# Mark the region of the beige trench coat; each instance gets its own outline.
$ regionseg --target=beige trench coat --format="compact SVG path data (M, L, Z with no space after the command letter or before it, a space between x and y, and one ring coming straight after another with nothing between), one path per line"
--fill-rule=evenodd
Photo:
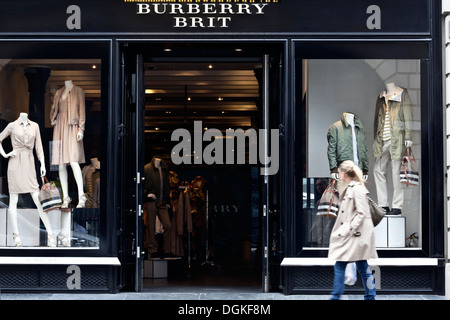
M371 219L369 205L367 199L368 190L357 181L351 181L340 197L340 205L338 215L330 236L330 243L328 257L333 260L351 262L362 260L374 259L378 257L375 246L374 227Z

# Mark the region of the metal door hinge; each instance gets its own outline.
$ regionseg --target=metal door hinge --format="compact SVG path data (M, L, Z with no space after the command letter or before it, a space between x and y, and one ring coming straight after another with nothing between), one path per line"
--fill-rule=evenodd
M141 179L140 175L141 176L140 172L137 172L136 177L134 180L135 180L137 184L140 184Z

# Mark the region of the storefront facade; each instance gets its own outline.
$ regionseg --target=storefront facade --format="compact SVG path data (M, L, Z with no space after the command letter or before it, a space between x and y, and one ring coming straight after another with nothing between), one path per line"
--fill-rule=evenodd
M47 177L69 195L68 208L46 212L38 210L32 196L36 189L14 192L14 172L7 172L11 160L2 160L2 193L5 201L0 217L0 287L5 291L81 291L117 292L121 290L142 291L148 259L145 165L160 154L181 180L206 177L209 183L206 211L206 238L189 238L189 250L206 249L206 257L189 251L187 260L171 267L182 273L196 264L191 260L200 256L208 261L213 252L217 262L221 255L245 260L247 251L262 291L283 291L286 295L305 292L328 293L332 285L333 263L327 259L329 233L335 219L318 215L317 205L324 188L330 182L335 160L340 161L331 147L330 128L349 112L359 121L359 130L364 133L365 154L359 157L373 198L402 213L388 216L376 231L379 259L371 262L380 293L419 292L445 294L444 125L435 119L443 119L441 5L432 1L47 1L45 6L34 1L3 1L0 6L0 106L3 131L24 114L40 128L40 139L34 140L36 175L39 177L42 144ZM396 174L388 164L386 173L378 162L377 105L387 84L395 84L398 91L391 101L403 107L398 139L409 141L419 167L419 185L408 186L397 183ZM219 135L255 132L255 141L246 143L243 158L226 144L206 143ZM80 99L69 94L70 100L66 103L63 96L69 80L80 89ZM67 108L71 111L76 99L85 101L76 105L78 116L64 119L58 112ZM6 156L12 149L9 136L1 137ZM66 134L75 140L65 155ZM223 179L222 188L214 189L212 181ZM181 145L185 133L194 141ZM216 198L217 194L234 194L230 197ZM350 290L361 291L360 283ZM15 211L16 194L19 193L19 202ZM21 247L15 234L20 232ZM86 204L80 195L87 194Z

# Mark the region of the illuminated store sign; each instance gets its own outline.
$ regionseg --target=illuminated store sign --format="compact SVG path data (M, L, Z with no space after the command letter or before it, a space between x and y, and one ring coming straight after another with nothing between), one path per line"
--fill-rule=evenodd
M228 28L234 16L260 15L264 15L266 9L268 9L269 3L183 3L162 2L158 3L137 3L137 15L168 15L173 16L173 27L178 28L212 28L217 27L224 28Z

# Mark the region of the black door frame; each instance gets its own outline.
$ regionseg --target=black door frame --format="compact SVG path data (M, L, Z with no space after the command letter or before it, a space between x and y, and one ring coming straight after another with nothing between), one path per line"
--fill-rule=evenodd
M118 56L122 55L123 48L130 50L129 57L143 55L147 51L142 48L155 44L163 44L168 42L172 42L185 44L198 43L206 44L211 47L218 43L222 45L230 46L234 45L241 46L245 44L257 42L263 45L265 48L258 49L263 53L258 56L244 57L240 58L236 57L213 57L216 61L219 60L225 62L258 58L263 62L267 59L267 68L272 61L271 58L279 64L277 79L281 82L278 86L279 94L278 111L279 115L280 127L284 127L281 115L286 116L287 93L285 84L287 80L287 41L260 39L241 39L209 40L187 40L179 39L175 40L171 39L161 40L127 40L117 40L116 47ZM264 200L265 206L261 206L261 220L262 228L260 238L262 242L261 247L262 265L262 291L267 292L280 285L281 277L281 273L279 267L282 258L279 254L283 249L278 246L282 246L281 236L278 231L281 229L281 218L279 214L282 210L283 202L278 198L277 209L272 207L274 196L274 192L281 192L284 187L274 188L273 183L286 180L282 178L267 177L262 179L262 191L261 196ZM136 291L142 291L142 277L142 259L143 255L138 250L130 253L138 257L142 257L136 259L135 273L133 277L127 276L122 276L122 281L128 281L134 277L134 285L128 286L124 283L120 286L128 288L132 288ZM119 248L120 253L127 250L142 248L143 243L142 230L140 235L135 235L135 240L125 248ZM189 61L202 61L206 57L182 56ZM269 123L269 107L267 105L265 122L263 118L263 124L268 125L273 125L272 121ZM279 48L275 50L278 54L273 56L268 52L274 50L269 48L271 44L277 44ZM277 253L271 253L272 246L274 236L278 245L276 249ZM139 209L136 209L137 215L132 215L138 225L141 224L139 217ZM262 93L264 99L269 100L269 88ZM180 57L173 57L168 59L163 57L163 61L175 61ZM280 138L280 150L288 149L283 144L283 140ZM280 168L278 175L286 174L280 162ZM142 201L136 199L136 207L139 208ZM266 71L267 81L269 81L269 70ZM127 212L122 212L122 216L127 214ZM139 173L135 178L139 180ZM131 268L126 272L133 272ZM276 276L272 278L273 274L280 274ZM131 51L129 48L136 45ZM142 61L147 61L145 56ZM145 91L145 87L140 89ZM142 227L138 226L136 230ZM140 85L137 83L136 88ZM276 222L272 221L277 218ZM124 107L122 105L119 110ZM138 156L139 152L135 154Z

